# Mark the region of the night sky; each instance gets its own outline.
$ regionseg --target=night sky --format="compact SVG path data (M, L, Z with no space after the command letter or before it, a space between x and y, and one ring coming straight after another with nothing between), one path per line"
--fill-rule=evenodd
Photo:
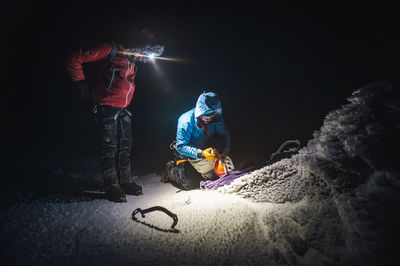
M201 2L174 5L170 2L140 4L130 0L128 4L111 1L88 4L78 2L39 4L35 1L26 2L20 1L7 7L7 16L2 19L4 41L7 49L1 56L6 58L6 73L2 88L3 140L4 147L2 157L21 159L48 155L63 158L76 155L95 156L97 151L94 128L88 117L87 109L72 86L63 65L67 55L82 46L113 40L122 42L128 48L135 44L135 37L139 31L146 28L154 33L157 42L166 48L164 56L185 59L185 63L158 61L159 73L149 64L140 66L137 74L135 95L130 106L134 116L134 173L138 174L160 170L164 163L173 158L169 145L175 137L177 120L180 115L194 106L198 97L204 90L217 92L222 101L224 118L232 137L231 155L234 162L266 160L286 139L300 139L304 145L321 125L326 114L344 104L352 91L373 81L388 80L397 88L398 82L399 37L394 7L366 1L357 4L337 1L315 5L285 1L278 5L249 4L245 1L232 1L221 4Z

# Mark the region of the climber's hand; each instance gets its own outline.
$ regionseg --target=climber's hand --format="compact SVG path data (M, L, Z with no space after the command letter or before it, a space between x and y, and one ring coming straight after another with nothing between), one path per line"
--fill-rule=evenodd
M217 156L213 149L214 148L208 148L204 150L203 151L199 150L197 156L200 158L206 158L204 159L208 160L212 161L217 160Z

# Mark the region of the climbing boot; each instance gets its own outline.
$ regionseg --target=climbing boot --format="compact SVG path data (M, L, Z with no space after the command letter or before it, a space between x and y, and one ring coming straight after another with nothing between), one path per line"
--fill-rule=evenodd
M125 193L120 187L118 184L114 184L106 188L105 193L107 199L111 201L116 202L122 203L123 202L127 202Z
M134 182L135 181L130 180L129 182L121 184L120 185L122 189L125 193L129 195L133 195L138 196L143 195L142 191L142 187Z

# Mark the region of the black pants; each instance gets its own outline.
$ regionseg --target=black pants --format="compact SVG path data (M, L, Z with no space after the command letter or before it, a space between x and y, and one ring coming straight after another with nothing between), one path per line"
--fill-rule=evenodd
M130 156L132 144L132 129L131 114L127 108L120 108L108 106L97 106L97 121L100 131L101 153L101 168L104 181L104 185L106 188L114 184L123 184L129 182L131 178L131 160Z

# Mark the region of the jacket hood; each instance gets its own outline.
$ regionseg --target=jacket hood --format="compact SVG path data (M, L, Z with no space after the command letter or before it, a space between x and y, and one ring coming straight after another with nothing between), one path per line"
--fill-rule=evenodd
M215 93L211 92L203 92L199 97L196 104L195 111L195 117L196 119L202 115L210 112L218 111L217 115L221 115L222 114L221 103L218 97Z

